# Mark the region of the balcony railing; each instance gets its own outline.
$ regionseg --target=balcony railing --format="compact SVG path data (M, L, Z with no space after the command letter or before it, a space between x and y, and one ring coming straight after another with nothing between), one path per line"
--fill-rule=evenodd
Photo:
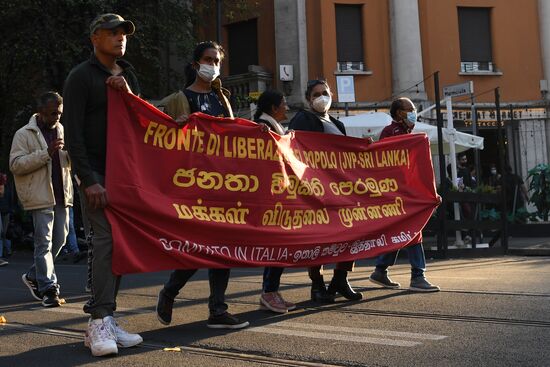
M353 62L350 61L346 62L339 61L338 63L337 61L337 71L341 72L352 71L365 71L365 69L363 61L359 61Z
M461 64L461 72L466 73L480 73L478 72L484 73L482 72L492 73L497 71L496 68L495 64L492 62L468 62L462 61Z
M231 91L231 101L233 106L236 110L249 108L249 101L248 97L250 92L262 92L271 88L273 81L273 77L271 73L267 72L260 66L250 65L247 73L243 74L231 75L223 79L223 86Z

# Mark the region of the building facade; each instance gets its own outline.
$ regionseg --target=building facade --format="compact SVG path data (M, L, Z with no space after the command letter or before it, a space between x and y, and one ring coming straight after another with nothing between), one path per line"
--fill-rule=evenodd
M386 110L395 96L408 96L424 109L434 103L434 72L439 71L440 87L473 81L474 95L453 98L454 124L459 131L472 132L471 104L476 103L478 134L485 138L485 149L480 153L483 175L490 164L498 162L497 134L494 89L499 87L506 146L506 158L516 172L526 179L528 170L537 164L549 162L550 132L548 116L550 68L550 1L543 0L264 0L249 1L245 12L222 19L221 42L228 54L223 71L226 85L243 101L250 92L260 92L268 88L277 88L285 92L289 104L296 109L305 105L303 96L308 79L325 78L333 88L334 94L333 113L342 115L344 107L354 114L370 110ZM355 102L343 104L336 88L338 76L353 76ZM210 32L202 31L205 38L215 38L215 26L208 26ZM426 116L427 122L434 123L436 117L433 113Z

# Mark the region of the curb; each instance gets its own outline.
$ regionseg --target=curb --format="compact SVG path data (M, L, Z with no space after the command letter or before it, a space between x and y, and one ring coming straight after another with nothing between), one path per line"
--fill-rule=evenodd
M511 249L509 248L507 252L508 255L527 256L550 256L550 249L546 248L525 248L521 249L517 248L513 248Z

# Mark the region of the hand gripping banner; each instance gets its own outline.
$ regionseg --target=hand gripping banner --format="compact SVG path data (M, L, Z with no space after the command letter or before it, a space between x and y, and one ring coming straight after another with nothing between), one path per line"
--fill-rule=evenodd
M138 97L109 88L108 135L106 186L109 204L106 211L113 233L113 272L120 274L190 268L216 268L254 266L302 267L372 257L421 241L421 232L439 201L435 187L428 140L425 134L412 134L391 138L372 144L362 139L318 133L296 131L281 137L246 119L222 119L199 113L191 115L187 124L180 128L169 117Z

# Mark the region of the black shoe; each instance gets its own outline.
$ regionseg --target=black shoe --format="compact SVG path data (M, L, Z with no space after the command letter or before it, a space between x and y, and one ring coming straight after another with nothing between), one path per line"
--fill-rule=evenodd
M333 277L326 292L334 296L339 293L345 298L352 301L357 301L363 298L362 294L353 290L347 279L347 271L335 269Z
M83 251L79 251L81 252L74 253L72 258L72 262L76 264L77 263L78 263L82 260L87 258L87 252Z
M246 321L242 321L235 316L227 312L217 316L212 315L208 318L207 327L215 329L240 329L248 326L250 322Z
M311 299L313 302L324 303L334 303L334 295L328 294L325 285L322 275L320 278L312 279L311 292Z
M388 277L387 272L388 271L384 271L376 269L370 276L369 279L372 282L386 288L393 289L397 289L400 287L400 283L394 282Z
M412 291L421 292L436 292L440 291L440 287L436 285L431 284L424 276L420 276L411 279L410 288L408 288Z
M32 297L39 301L43 301L43 298L39 291L38 292L38 287L37 282L28 278L28 277L26 273L22 275L22 279L23 283L27 286L31 293Z
M57 293L57 289L54 287L52 287L45 292L42 301L42 305L45 307L56 307L60 306L61 302Z
M65 253L60 253L56 258L54 261L56 263L63 262L67 262L70 260L71 256L71 254L67 252Z
M174 299L170 298L165 293L163 288L159 293L156 307L157 319L164 325L170 325L172 318L172 314Z

